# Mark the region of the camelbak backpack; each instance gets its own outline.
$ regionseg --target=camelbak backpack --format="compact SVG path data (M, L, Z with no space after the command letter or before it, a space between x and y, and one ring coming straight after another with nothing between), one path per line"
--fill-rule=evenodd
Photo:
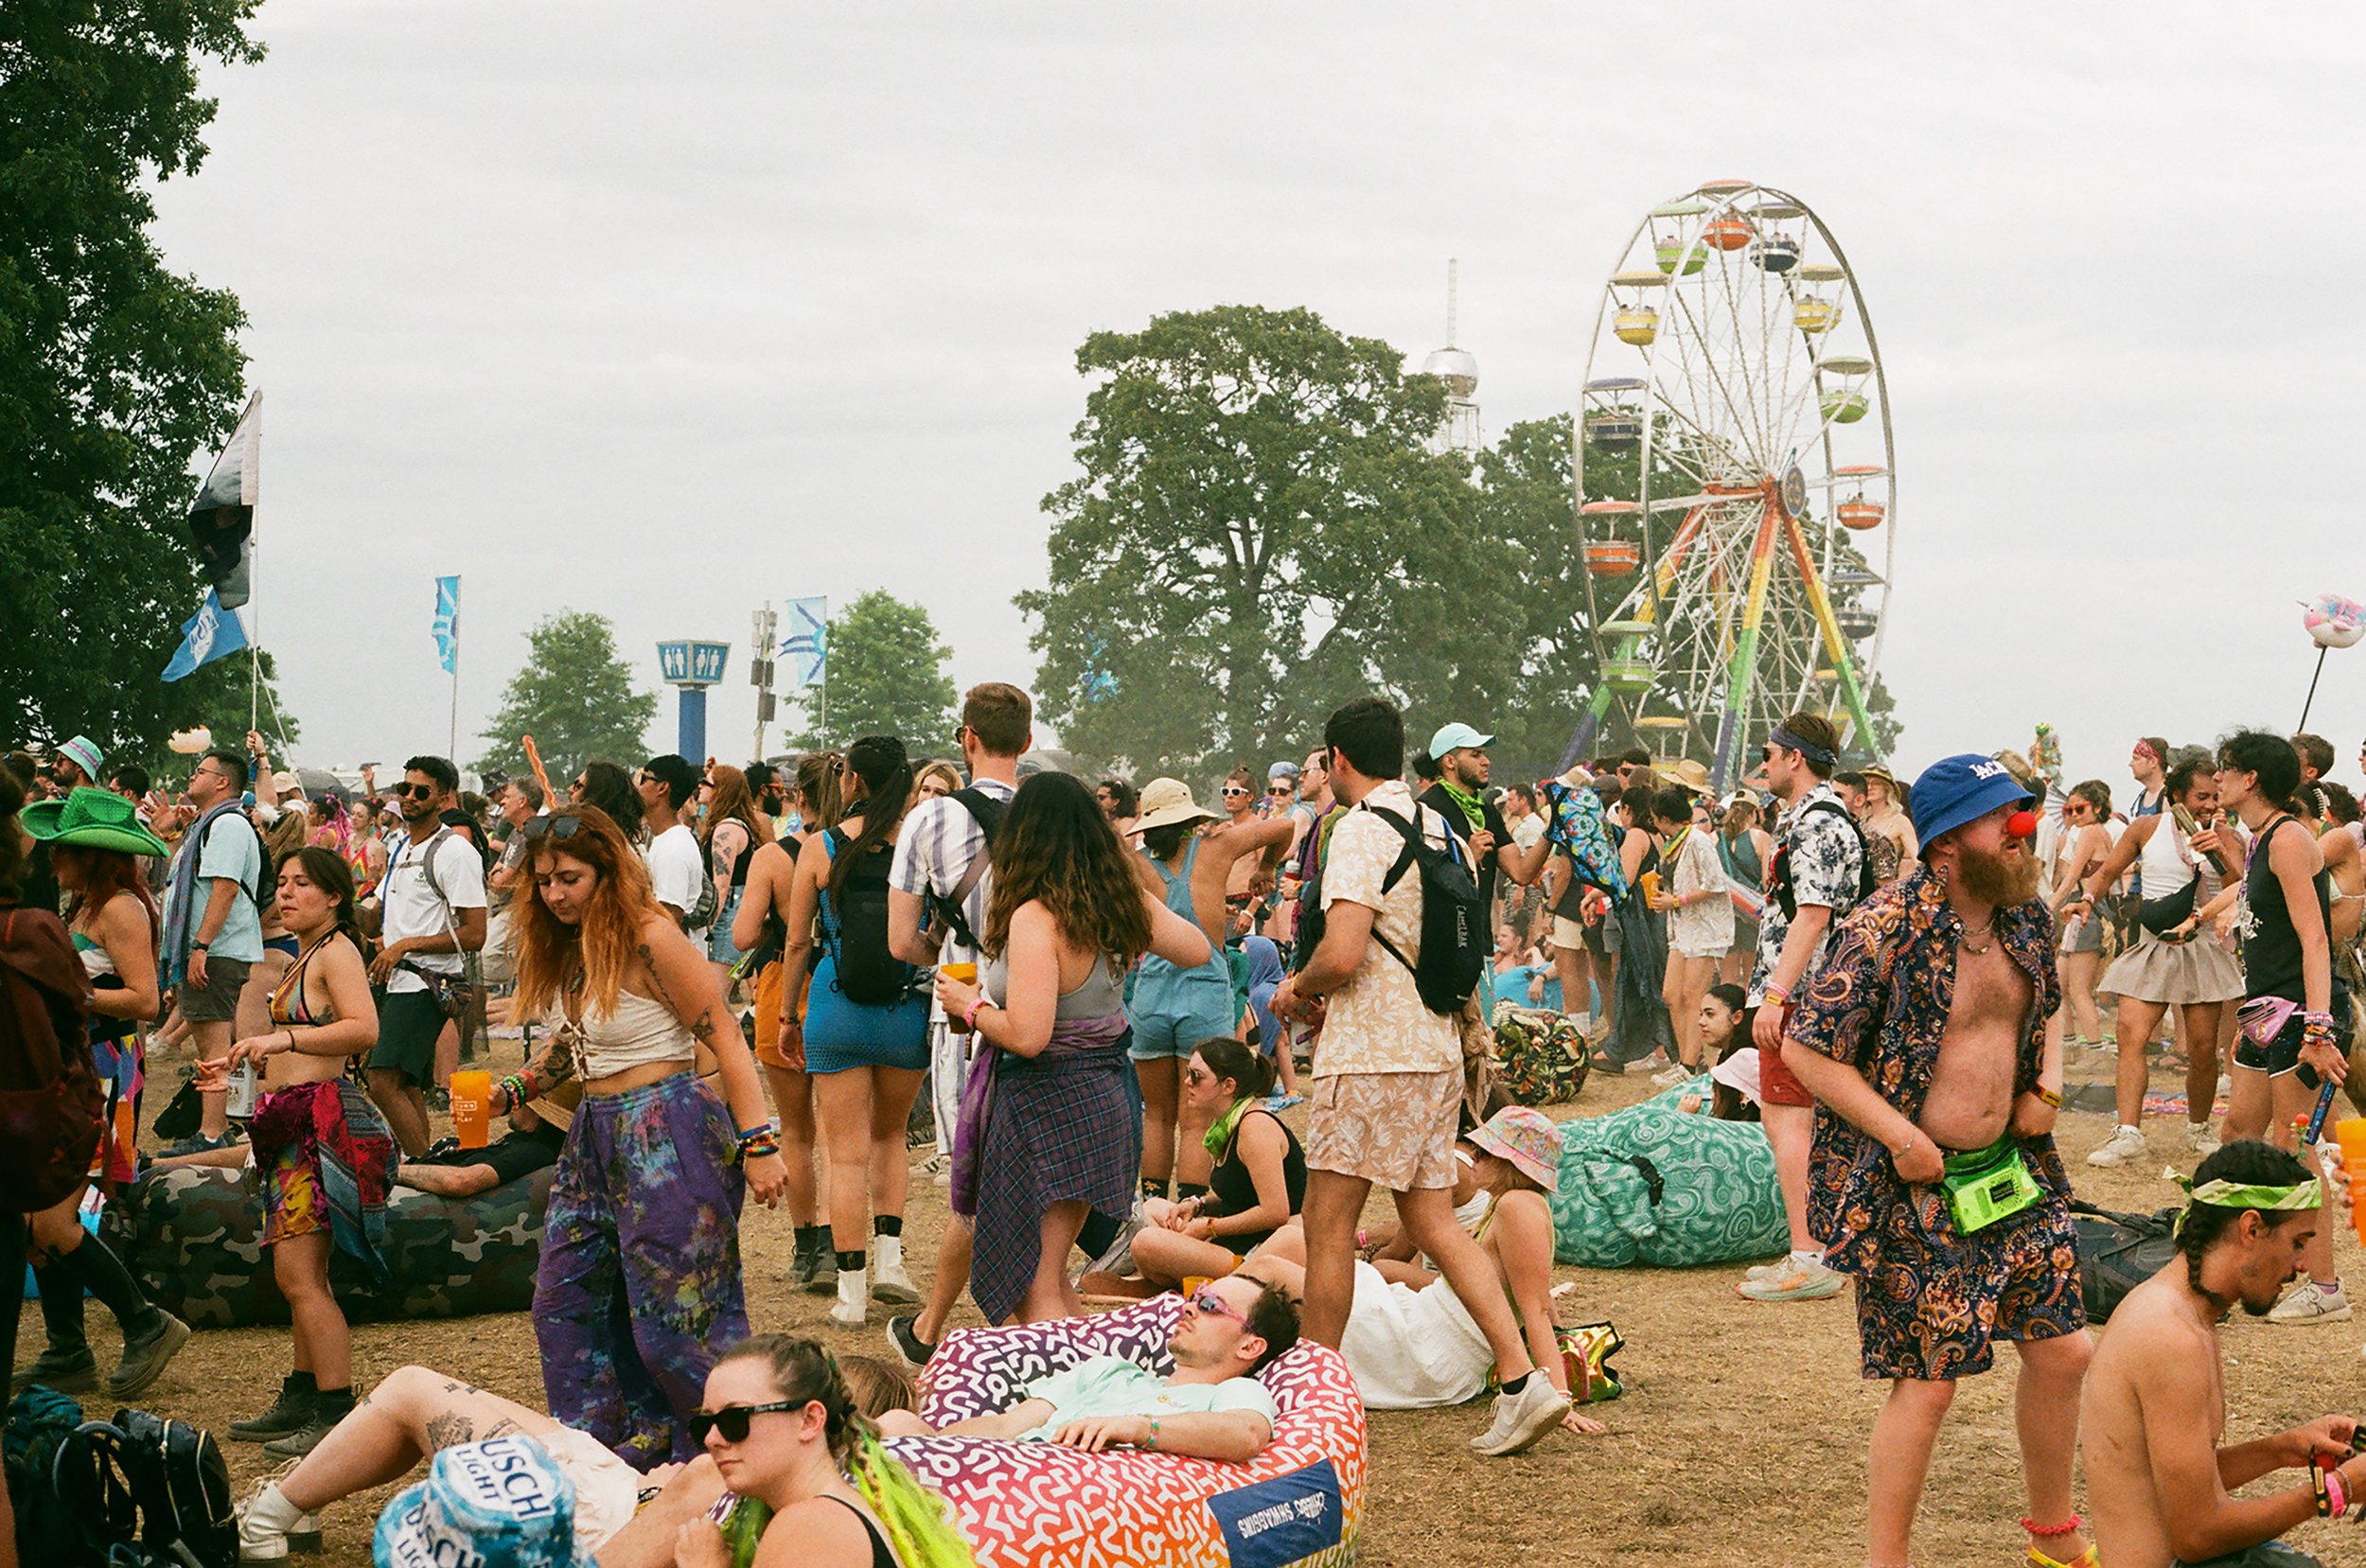
M1421 808L1417 805L1413 820L1376 807L1371 814L1391 825L1407 843L1383 883L1384 895L1410 871L1418 871L1422 900L1421 935L1418 959L1410 960L1374 926L1372 938L1413 973L1421 1002L1432 1013L1449 1014L1458 1012L1474 994L1483 974L1488 954L1487 914L1474 875L1458 840L1449 837L1449 849L1433 848L1419 827Z
M842 885L827 894L837 925L824 944L835 960L837 989L851 1001L865 1006L893 1006L915 987L915 967L893 957L889 941L889 856L883 853L865 854ZM848 852L852 839L835 827L825 835L827 851L833 862Z

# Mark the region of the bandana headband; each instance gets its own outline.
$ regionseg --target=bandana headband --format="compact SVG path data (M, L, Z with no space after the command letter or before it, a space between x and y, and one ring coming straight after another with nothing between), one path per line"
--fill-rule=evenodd
M1794 750L1800 753L1811 763L1827 767L1835 766L1839 757L1833 750L1808 741L1778 725L1770 735L1769 744L1779 749Z
M2237 1184L2216 1178L2195 1187L2188 1178L2181 1177L2177 1181L2189 1191L2190 1207L2205 1205L2212 1207L2276 1212L2300 1212L2322 1208L2323 1200L2320 1184L2314 1179L2290 1186L2260 1186ZM2172 1235L2181 1234L2186 1214L2181 1213Z

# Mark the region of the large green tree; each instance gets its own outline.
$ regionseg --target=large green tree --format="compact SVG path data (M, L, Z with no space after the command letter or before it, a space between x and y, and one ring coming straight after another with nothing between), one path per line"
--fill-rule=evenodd
M828 622L824 680L813 724L797 744L843 746L864 734L899 736L914 757L947 754L953 749L955 685L944 667L950 655L925 608L874 589L851 602Z
M554 784L561 787L586 761L603 758L633 766L646 756L646 730L657 714L659 696L655 691L635 689L630 664L618 654L611 622L600 614L565 609L542 619L528 632L529 657L506 686L502 704L484 736L493 745L474 765L477 770L522 773L526 766L521 737L532 734Z
M1043 502L1052 519L1048 583L1015 601L1035 622L1039 706L1070 747L1128 761L1140 772L1298 754L1317 737L1324 714L1350 696L1380 690L1411 708L1416 725L1498 706L1516 696L1516 563L1482 528L1467 459L1429 449L1443 413L1444 387L1432 377L1404 374L1402 354L1383 342L1341 334L1312 311L1239 306L1161 315L1138 333L1095 333L1078 351L1078 371L1096 379L1074 436L1080 473Z
M243 357L234 336L244 320L236 297L168 271L151 239L150 183L197 170L216 104L196 90L203 62L247 63L262 54L243 30L256 0L11 0L0 9L0 726L10 738L43 740L87 732L114 754L150 754L171 731L204 719L219 676L167 685L159 678L202 591L183 521L196 487L191 460L226 435L242 400Z

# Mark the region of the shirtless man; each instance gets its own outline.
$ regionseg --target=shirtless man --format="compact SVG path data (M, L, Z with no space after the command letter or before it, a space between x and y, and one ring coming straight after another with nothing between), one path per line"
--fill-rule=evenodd
M2321 1228L2321 1193L2314 1173L2295 1156L2261 1141L2229 1143L2201 1162L2179 1233L2180 1256L2126 1295L2104 1334L2085 1386L2083 1448L2098 1544L2112 1568L2165 1568L2208 1560L2304 1568L2315 1560L2272 1542L2279 1533L2332 1508L2334 1498L2310 1483L2240 1499L2231 1492L2277 1471L2306 1468L2315 1454L2344 1461L2337 1472L2343 1499L2366 1496L2366 1456L2350 1456L2357 1420L2335 1415L2275 1436L2221 1448L2226 1413L2218 1326L2237 1302L2251 1316L2264 1316L2303 1266L2303 1252Z
M2060 1000L2053 918L2037 893L2038 867L2025 843L2034 799L1997 761L1960 754L1928 767L1911 792L1921 864L1843 917L1822 967L1792 1007L1779 1050L1783 1064L1818 1101L1809 1186L1810 1223L1834 1270L1855 1275L1863 1375L1892 1383L1870 1441L1867 1560L1877 1568L1911 1563L1910 1536L1936 1439L1959 1378L1989 1369L1996 1339L2013 1342L2021 1359L2016 1408L2035 1564L2084 1564L2087 1553L2071 1503L2080 1382L2090 1356L2064 1171L2051 1136L2061 1094L2060 1041L2045 1026Z

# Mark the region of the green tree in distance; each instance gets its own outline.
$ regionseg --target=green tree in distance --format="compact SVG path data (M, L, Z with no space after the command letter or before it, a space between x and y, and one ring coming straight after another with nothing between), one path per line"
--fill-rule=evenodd
M256 0L10 0L0 26L0 624L16 631L0 639L0 730L18 741L91 734L123 756L159 754L168 733L205 718L230 660L174 685L159 678L203 592L183 522L197 485L190 462L226 435L242 401L244 359L234 338L244 319L235 296L168 272L151 240L150 182L197 170L217 104L196 91L203 62L251 63L263 52L242 30Z
M630 664L618 654L611 623L603 615L566 609L541 619L529 633L529 657L505 688L502 705L484 735L493 746L473 765L478 771L525 772L521 736L533 735L554 785L561 787L588 761L605 758L632 767L646 757L645 731L657 714L659 696L654 690L635 690Z
M1016 606L1035 621L1039 708L1072 749L1128 760L1137 771L1195 771L1208 765L1298 754L1313 742L1329 709L1360 692L1386 691L1421 714L1502 703L1515 694L1517 624L1507 617L1517 584L1500 542L1483 535L1466 459L1427 449L1443 414L1444 387L1432 377L1404 375L1401 353L1381 341L1342 335L1310 310L1231 306L1158 316L1139 333L1095 333L1078 351L1079 373L1097 379L1074 436L1081 473L1044 501L1052 520L1047 587L1019 594Z
M829 620L826 642L827 658L818 714L796 746L844 746L865 734L899 736L914 757L949 754L953 749L955 685L944 668L952 650L942 643L927 610L879 589L857 597Z

